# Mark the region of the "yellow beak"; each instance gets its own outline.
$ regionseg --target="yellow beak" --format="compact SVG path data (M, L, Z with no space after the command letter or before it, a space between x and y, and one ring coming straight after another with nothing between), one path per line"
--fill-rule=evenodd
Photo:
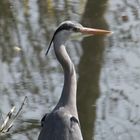
M80 30L81 33L93 35L104 35L111 34L114 32L111 31L99 29L90 28L84 27L83 26Z

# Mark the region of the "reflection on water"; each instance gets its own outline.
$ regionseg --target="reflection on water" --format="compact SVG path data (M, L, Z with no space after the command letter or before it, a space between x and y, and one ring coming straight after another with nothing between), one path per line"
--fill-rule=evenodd
M69 41L67 45L68 47L68 51L77 69L78 81L78 110L83 134L85 140L90 140L93 138L97 140L104 139L111 140L117 139L138 140L140 134L139 129L140 112L139 107L139 93L140 77L139 72L140 67L139 26L139 11L140 1L131 2L130 0L117 1L109 0L101 1L103 0L81 0L77 2L76 0L68 1L61 1L53 2L49 0L29 0L17 1L19 0L10 1L0 0L0 7L0 63L1 67L0 72L0 100L0 113L4 117L13 105L19 107L25 96L28 96L28 103L26 104L22 113L9 133L0 137L0 139L4 140L19 139L23 140L36 139L40 130L40 119L45 113L51 111L56 104L60 96L63 84L63 73L60 66L57 62L52 50L46 59L44 55L45 51L55 29L58 24L66 19L71 20L75 20L87 26L107 29L108 28L106 24L115 32L113 36L109 38L99 37L91 37L85 38L81 41ZM22 51L17 51L14 49L16 46L20 47ZM97 107L95 105L97 101Z
M82 42L82 48L84 53L83 54L80 60L80 62L78 67L79 73L78 86L78 107L81 123L82 130L84 139L87 140L91 140L93 133L94 129L93 131L94 122L96 118L96 109L95 104L100 92L99 85L99 79L100 75L101 67L103 52L105 48L105 43L103 39L104 37L99 36L96 36L92 37L84 38ZM99 1L88 1L85 8L85 11L82 18L82 24L87 25L85 26L100 28L107 29L107 27L103 16L106 8L107 7L102 5L105 5L107 1L97 0Z
M139 10L140 2L139 0L133 1L126 0L120 1L116 1L110 0L108 3L108 11L106 14L106 19L107 19L111 29L115 32L111 39L109 43L109 47L105 50L104 64L102 65L102 69L100 77L100 82L101 96L98 101L97 106L96 134L94 139L103 140L101 139L108 140L117 139L124 140L124 139L131 140L138 140L140 136L140 101L139 103L140 95L140 56L139 37L140 21L139 23L140 15Z

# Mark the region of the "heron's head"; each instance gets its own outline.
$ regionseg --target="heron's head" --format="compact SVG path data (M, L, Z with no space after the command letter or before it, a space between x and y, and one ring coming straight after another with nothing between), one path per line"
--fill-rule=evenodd
M72 21L65 21L61 23L58 27L54 33L54 34L47 50L46 55L48 54L50 48L52 43L56 42L58 43L60 41L64 43L70 35L71 33L75 32L79 32L84 34L97 35L102 35L111 34L112 32L110 31L98 29L96 29L84 27L80 24L76 22Z

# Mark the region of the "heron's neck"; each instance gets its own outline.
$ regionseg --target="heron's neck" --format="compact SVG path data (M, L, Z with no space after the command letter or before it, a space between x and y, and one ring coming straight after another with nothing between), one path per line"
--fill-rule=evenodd
M73 115L77 115L76 112L77 114L76 99L76 92L77 88L76 75L74 65L71 60L66 50L64 45L62 44L61 44L58 46L59 43L57 44L54 43L54 48L56 56L58 60L62 66L62 67L64 71L64 85L63 89L62 94L58 103L56 107L57 109L57 107L61 107L62 106L67 107L74 113L76 113Z

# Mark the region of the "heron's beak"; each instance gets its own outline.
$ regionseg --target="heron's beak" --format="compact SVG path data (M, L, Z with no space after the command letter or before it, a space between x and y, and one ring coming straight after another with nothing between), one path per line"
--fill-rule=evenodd
M80 28L80 32L84 34L95 35L104 35L110 34L114 33L111 31L99 29L89 28L85 27L81 27L83 28Z

